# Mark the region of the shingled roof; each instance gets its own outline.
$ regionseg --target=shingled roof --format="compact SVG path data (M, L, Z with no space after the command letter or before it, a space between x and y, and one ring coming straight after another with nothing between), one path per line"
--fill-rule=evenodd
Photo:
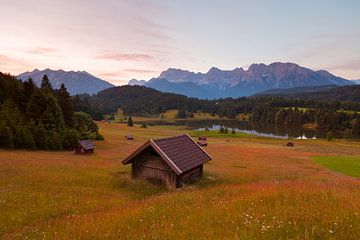
M83 148L85 150L90 150L95 148L94 144L93 143L90 139L86 140L79 141L79 143Z
M148 141L139 148L125 159L121 162L124 164L132 163L133 158L139 154L143 151L148 147L151 146L172 169L177 175L178 175L198 166L199 166L212 159L210 155L205 152L189 135L181 135L181 136L159 139L152 140L152 139Z

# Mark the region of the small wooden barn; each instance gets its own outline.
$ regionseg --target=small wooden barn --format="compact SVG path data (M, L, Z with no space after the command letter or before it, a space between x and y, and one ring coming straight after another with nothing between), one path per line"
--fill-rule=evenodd
M200 146L204 147L208 145L209 144L205 141L199 141L196 143Z
M200 141L206 141L207 139L207 137L205 136L199 136L198 139Z
M75 153L80 154L84 154L93 153L95 149L95 146L91 139L86 139L88 140L83 140L78 142L75 148Z
M174 188L181 187L183 183L197 179L202 177L203 173L203 164L212 159L210 155L205 152L189 135L182 135L180 136L153 140L151 139L144 144L122 161L123 164L132 164L131 173L132 178L139 179L151 179L163 181L168 186Z
M127 140L134 140L134 136L132 135L126 135L125 138Z

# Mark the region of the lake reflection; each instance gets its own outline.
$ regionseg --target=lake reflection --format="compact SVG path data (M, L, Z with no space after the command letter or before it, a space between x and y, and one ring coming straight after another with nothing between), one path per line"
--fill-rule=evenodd
M230 132L233 128L236 132L240 132L266 137L286 139L290 138L303 139L311 139L322 138L326 135L322 132L313 130L305 129L301 127L295 127L291 128L283 126L277 126L271 125L257 124L251 123L247 121L231 120L178 120L171 125L177 125L188 126L193 129L198 130L205 130L205 129L218 131L222 127L227 127ZM157 121L153 123L150 122L149 125L160 125L165 123Z

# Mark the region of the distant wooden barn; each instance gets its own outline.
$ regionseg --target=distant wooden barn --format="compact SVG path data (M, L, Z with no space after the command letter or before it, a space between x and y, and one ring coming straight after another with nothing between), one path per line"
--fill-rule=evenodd
M134 140L134 136L132 135L126 135L125 138L127 140Z
M160 180L170 187L174 188L181 187L183 183L194 180L203 176L203 164L212 159L210 155L205 152L189 135L182 135L180 136L153 140L149 140L121 162L124 164L132 164L131 173L132 178L139 179L149 179Z
M91 139L87 139L89 140L83 140L78 142L75 149L75 153L80 154L84 154L93 153L95 149L95 146Z
M200 136L199 135L198 140L202 141L206 141L207 139L207 137L205 136Z
M205 141L199 141L196 143L200 146L204 146L203 147L208 145L209 144Z

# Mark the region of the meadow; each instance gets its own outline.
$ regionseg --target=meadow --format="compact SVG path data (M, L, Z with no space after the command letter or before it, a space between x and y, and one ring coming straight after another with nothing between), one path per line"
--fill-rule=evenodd
M295 140L295 147L285 147L286 140L256 137L243 134L223 134L209 133L209 144L205 149L214 159L206 164L204 178L196 183L188 185L181 189L168 189L160 185L154 185L145 181L134 180L130 179L130 166L123 166L120 161L150 138L157 138L187 133L195 137L205 133L188 130L184 127L164 126L143 128L139 126L129 127L124 124L99 122L100 132L105 136L105 141L96 142L96 152L91 155L76 155L72 152L28 151L19 150L13 151L0 150L0 239L360 239L360 179L321 165L317 160L335 156L343 161L358 161L360 156L360 142L313 140ZM129 134L134 135L135 141L126 141L123 136Z

